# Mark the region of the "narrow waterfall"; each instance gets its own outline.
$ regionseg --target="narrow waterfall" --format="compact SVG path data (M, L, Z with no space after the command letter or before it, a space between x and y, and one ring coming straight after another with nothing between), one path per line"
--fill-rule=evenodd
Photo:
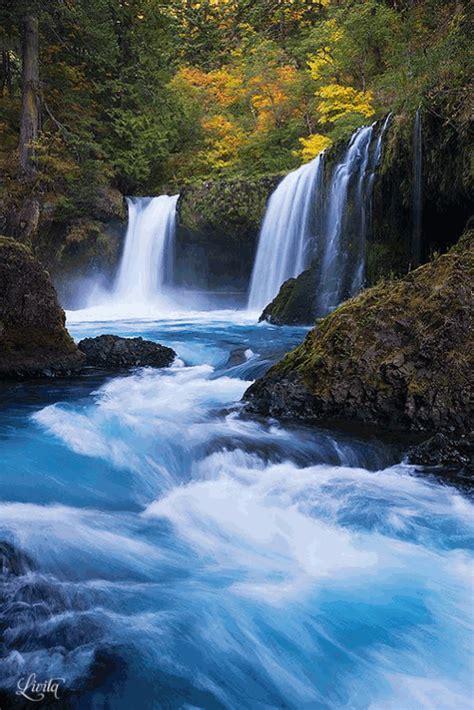
M422 212L422 127L420 110L418 109L415 116L413 135L413 196L412 219L412 241L411 246L412 262L412 266L418 266L421 261Z
M299 275L308 265L309 254L308 249L314 223L314 196L321 188L324 156L320 155L312 161L291 173L282 180L271 196L266 212L260 234L258 248L251 279L248 303L249 310L261 310L277 295L281 285L289 278Z
M129 218L124 250L113 294L117 300L139 303L146 303L156 299L163 287L172 283L173 263L173 245L174 239L177 195L171 196L163 195L158 197L134 198L127 198Z
M392 113L389 113L385 119L381 127L378 135L375 141L375 146L371 149L371 140L367 146L359 179L357 189L358 206L360 211L360 237L358 241L360 248L357 260L357 265L354 270L349 295L355 294L363 287L365 279L365 247L367 238L371 231L372 223L373 191L376 173L382 154L382 149L384 136L392 118ZM374 130L377 124L376 123L371 126Z
M365 255L365 232L363 228L365 207L364 185L374 125L359 128L353 135L343 159L334 170L330 186L328 203L325 217L324 246L320 270L320 288L317 311L322 315L332 310L346 297L352 294L352 289L362 284L352 284L354 274L358 274L357 283L362 272ZM354 191L352 209L348 211L348 190L354 180Z

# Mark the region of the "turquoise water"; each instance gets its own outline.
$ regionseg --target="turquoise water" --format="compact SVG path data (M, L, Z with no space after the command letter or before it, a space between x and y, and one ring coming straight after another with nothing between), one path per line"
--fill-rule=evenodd
M180 360L167 370L142 369L117 378L95 372L76 380L5 386L0 420L1 462L0 540L11 541L31 558L35 570L4 582L4 604L0 619L5 635L0 677L2 687L15 688L19 676L35 672L39 678L62 677L70 708L314 708L463 710L472 706L473 507L470 501L453 488L423 477L399 461L397 451L380 442L241 417L239 401L250 382L305 335L305 330L258 325L236 312L187 314L160 321L70 322L71 333L77 338L105 332L144 336L175 348ZM237 348L237 365L227 362Z

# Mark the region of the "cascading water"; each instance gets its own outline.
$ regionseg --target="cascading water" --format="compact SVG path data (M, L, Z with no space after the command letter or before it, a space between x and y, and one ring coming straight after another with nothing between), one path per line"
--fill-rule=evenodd
M373 191L377 167L379 165L382 153L383 140L384 136L392 117L392 113L389 113L382 125L373 149L371 149L371 141L369 142L368 149L366 150L362 168L363 172L358 182L357 190L358 206L360 213L360 233L359 245L361 248L357 262L357 267L354 271L350 288L350 295L355 294L363 287L365 279L365 248L367 237L371 229ZM371 127L375 128L376 124Z
M420 110L417 110L415 117L413 136L413 197L412 220L412 246L411 250L412 256L412 265L415 266L419 265L421 260L421 244L422 222L422 132L421 115Z
M148 198L127 198L129 214L129 220L123 255L114 290L114 298L119 301L130 301L138 303L147 303L156 300L164 286L172 284L173 258L173 246L175 227L176 206L178 195L171 196L163 195L158 197Z
M343 159L336 165L325 189L324 171L325 167L324 154L290 174L280 183L270 198L262 228L250 286L248 306L251 311L263 309L277 294L284 281L299 274L309 266L313 257L319 262L316 312L322 316L335 308L342 300L357 293L363 285L365 270L365 245L370 226L373 189L376 169L380 161L384 134L392 117L388 114L374 142L377 123L358 129L353 135Z
M312 161L291 173L282 180L270 198L261 231L256 258L251 279L248 303L249 310L262 310L277 294L281 285L289 278L299 275L308 264L308 247L314 223L314 194L319 191L322 178L324 157L320 155Z
M335 168L331 183L325 221L324 250L321 265L321 280L318 304L318 310L322 315L335 308L345 296L351 295L352 288L347 286L348 276L347 269L350 260L350 274L360 274L365 254L365 235L362 228L365 199L363 187L369 158L369 152L374 128L375 124L358 129L353 135L343 159ZM354 209L351 215L346 214L351 180L355 180ZM353 221L351 232L352 242L343 244L344 237L349 230L348 219ZM349 278L349 283L354 279Z

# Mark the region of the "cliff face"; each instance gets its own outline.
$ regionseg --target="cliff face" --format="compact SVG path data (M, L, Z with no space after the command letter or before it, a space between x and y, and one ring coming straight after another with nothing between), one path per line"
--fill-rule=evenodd
M281 177L277 176L252 180L218 180L185 188L179 198L176 243L176 279L178 284L205 289L246 291L253 264L261 222L265 211L267 199Z
M126 229L126 210L122 194L111 187L103 187L96 193L91 201L80 208L61 196L47 193L37 194L34 200L30 200L19 190L8 196L0 197L0 226L4 234L28 246L49 272L60 294L62 303L73 304L77 291L77 285L85 279L99 277L106 285L115 274ZM31 213L33 206L36 211L33 219Z
M472 166L472 144L466 128L452 123L448 116L438 115L426 111L421 113L421 238L420 251L421 263L429 259L431 254L444 251L456 242L472 212L472 192L474 177ZM394 115L385 137L380 164L374 184L372 212L372 225L368 239L366 259L367 283L373 286L380 278L403 275L416 264L412 244L413 226L414 167L415 138L414 133L414 115Z
M474 345L472 331L472 282L474 275L474 230L470 229L449 252L410 273L403 279L377 285L343 304L331 314L318 322L303 343L252 385L244 395L249 412L308 421L357 422L382 429L412 432L466 432L469 426L469 386L472 381Z
M79 351L65 328L65 315L58 302L55 290L48 274L26 247L10 239L0 237L0 282L2 287L0 293L0 378L35 376L51 376L71 373L79 369L85 359Z

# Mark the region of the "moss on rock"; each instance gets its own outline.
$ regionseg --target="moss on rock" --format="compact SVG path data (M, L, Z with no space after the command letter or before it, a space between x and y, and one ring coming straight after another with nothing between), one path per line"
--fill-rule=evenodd
M351 421L388 430L463 432L469 427L469 386L472 382L474 344L472 332L472 282L474 275L474 230L469 230L450 251L410 273L403 279L380 284L347 301L326 318L320 320L302 344L247 390L245 397L249 410L267 415L302 419L306 421Z
M282 285L279 292L273 301L267 305L259 319L261 321L265 320L275 325L309 325L314 324L316 316L316 297L317 269L315 263L296 278L290 278Z
M251 272L259 233L268 197L282 176L271 176L250 180L239 179L210 181L198 185L186 187L179 198L176 243L176 276L178 283L201 288L246 290Z
M26 247L11 239L0 237L0 281L2 288L0 295L0 378L66 374L81 368L84 358L65 328L65 315L58 302L55 290L48 274Z

